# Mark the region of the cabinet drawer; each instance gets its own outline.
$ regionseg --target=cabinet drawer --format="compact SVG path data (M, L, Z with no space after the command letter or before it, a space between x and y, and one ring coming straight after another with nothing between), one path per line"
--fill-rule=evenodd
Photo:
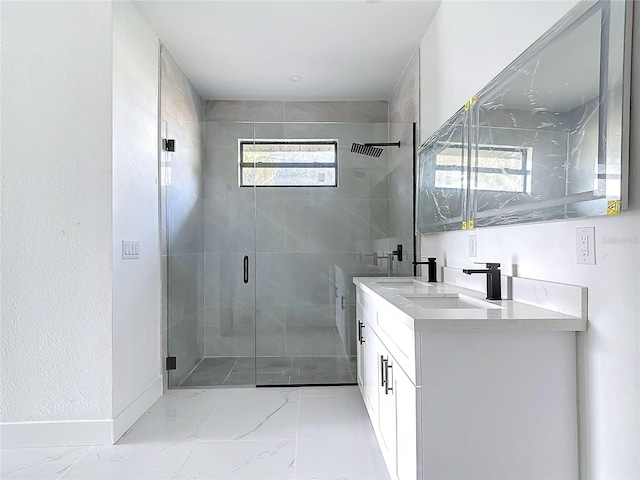
M357 314L361 315L364 319L370 323L375 323L375 302L371 296L366 294L362 289L358 289L356 296L356 310Z
M375 329L377 334L401 367L406 373L414 384L419 385L417 372L416 357L416 339L415 332L410 328L398 320L397 315L392 312L385 310L379 310L376 316Z

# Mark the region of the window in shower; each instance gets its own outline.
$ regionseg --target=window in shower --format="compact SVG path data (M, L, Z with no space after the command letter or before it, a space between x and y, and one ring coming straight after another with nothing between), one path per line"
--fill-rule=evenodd
M332 140L239 140L239 183L241 187L337 187L337 140Z

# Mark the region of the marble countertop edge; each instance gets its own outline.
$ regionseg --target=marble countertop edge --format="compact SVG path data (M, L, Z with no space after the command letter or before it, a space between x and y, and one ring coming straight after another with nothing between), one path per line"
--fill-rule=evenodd
M386 310L415 331L520 331L539 332L586 331L588 323L586 318L566 314L527 303L512 300L490 301L486 300L485 293L446 283L428 284L423 278L411 277L398 277L392 281L387 277L355 277L353 280L356 285L386 301L378 306L380 310ZM493 304L496 308L426 308L409 301L404 295L439 297L461 295ZM407 283L413 280L417 281L414 285L395 288L386 287L380 284Z

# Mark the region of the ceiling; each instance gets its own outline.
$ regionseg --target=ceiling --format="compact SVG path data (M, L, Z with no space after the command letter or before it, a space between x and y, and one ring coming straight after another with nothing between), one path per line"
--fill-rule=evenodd
M204 99L231 100L388 100L405 67L437 11L441 0L322 0L244 0L224 1L136 0L136 6L177 61ZM294 74L303 78L296 82L289 80Z

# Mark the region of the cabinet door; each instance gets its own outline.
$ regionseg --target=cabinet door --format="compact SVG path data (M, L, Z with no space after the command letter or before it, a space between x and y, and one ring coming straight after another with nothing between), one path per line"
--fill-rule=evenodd
M379 429L378 420L378 397L380 386L380 372L378 356L378 346L379 342L378 338L366 321L365 324L366 339L365 347L365 356L366 354L364 379L365 385L365 401L369 410L371 419L375 429Z
M417 416L418 406L418 390L410 379L401 368L397 367L393 370L394 376L394 389L396 420L397 458L396 462L397 466L397 474L398 480L416 480L418 476L417 450L418 446L417 441L417 424L418 420Z
M380 380L379 387L379 407L378 405L379 416L380 446L389 472L396 472L396 409L395 386L395 370L393 358L389 354L385 347L380 344L378 351L378 366L380 371L379 376Z

